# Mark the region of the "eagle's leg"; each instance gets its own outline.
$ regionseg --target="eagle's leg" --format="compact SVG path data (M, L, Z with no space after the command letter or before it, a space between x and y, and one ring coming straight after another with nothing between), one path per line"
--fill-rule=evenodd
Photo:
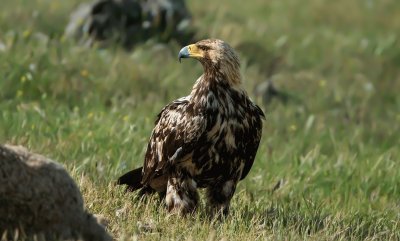
M173 211L182 214L192 213L196 208L199 200L199 196L197 190L196 191L197 186L196 182L188 175L181 173L176 173L171 175L168 181L167 187L166 200L166 204L169 211Z
M212 186L207 187L206 194L207 199L209 208L209 212L211 216L212 217L216 215L220 215L227 216L229 212L229 208L231 199L232 198L236 188L237 181L235 180L230 180L220 184Z

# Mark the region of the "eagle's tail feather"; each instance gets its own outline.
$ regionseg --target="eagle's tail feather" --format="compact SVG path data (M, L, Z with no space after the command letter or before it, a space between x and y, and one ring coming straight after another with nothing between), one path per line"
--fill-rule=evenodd
M119 178L117 182L118 185L128 185L127 190L128 191L134 191L143 187L143 184L141 183L142 179L142 167L135 169L130 171L126 173L120 177Z

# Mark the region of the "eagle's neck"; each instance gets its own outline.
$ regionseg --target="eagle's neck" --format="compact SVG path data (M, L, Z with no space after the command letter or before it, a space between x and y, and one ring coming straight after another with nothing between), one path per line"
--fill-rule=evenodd
M203 110L207 111L214 111L224 109L226 113L230 112L234 112L234 108L235 104L237 98L241 98L240 96L247 95L241 85L241 76L239 71L231 71L227 73L223 71L214 69L205 71L203 75L199 77L192 89L191 96L191 101L195 109Z

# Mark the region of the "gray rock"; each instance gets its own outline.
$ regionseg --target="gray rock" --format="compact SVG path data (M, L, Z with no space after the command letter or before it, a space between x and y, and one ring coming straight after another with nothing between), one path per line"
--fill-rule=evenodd
M185 4L184 0L99 0L92 3L81 4L71 15L69 23L66 28L64 36L76 39L78 42L86 46L90 46L97 45L103 47L116 43L121 45L126 48L130 49L136 44L147 40L153 38L161 42L166 42L172 39L176 40L181 44L186 44L192 40L194 33L190 26L191 16Z
M0 237L4 232L13 233L18 229L20 233L24 233L29 237L36 235L42 239L49 240L68 240L81 238L84 240L91 240L108 241L113 240L105 230L103 226L99 224L96 218L85 210L81 193L74 181L63 167L57 163L43 156L37 154L31 153L26 149L20 146L0 145Z

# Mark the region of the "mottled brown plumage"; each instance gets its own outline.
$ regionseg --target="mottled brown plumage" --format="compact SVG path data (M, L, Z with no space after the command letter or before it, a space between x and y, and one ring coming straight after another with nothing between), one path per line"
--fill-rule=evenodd
M143 192L154 191L161 193L166 193L166 203L169 210L176 210L182 213L192 212L196 208L198 201L197 188L207 188L207 197L212 213L220 212L227 213L230 201L234 193L238 181L246 177L253 163L261 139L263 111L250 100L241 84L240 66L238 57L231 47L221 40L204 40L183 48L179 54L179 58L194 58L200 61L204 68L204 72L196 82L190 94L174 101L163 108L157 119L147 147L143 168L137 169L126 174L119 179L119 184L128 184L132 190L141 188Z

